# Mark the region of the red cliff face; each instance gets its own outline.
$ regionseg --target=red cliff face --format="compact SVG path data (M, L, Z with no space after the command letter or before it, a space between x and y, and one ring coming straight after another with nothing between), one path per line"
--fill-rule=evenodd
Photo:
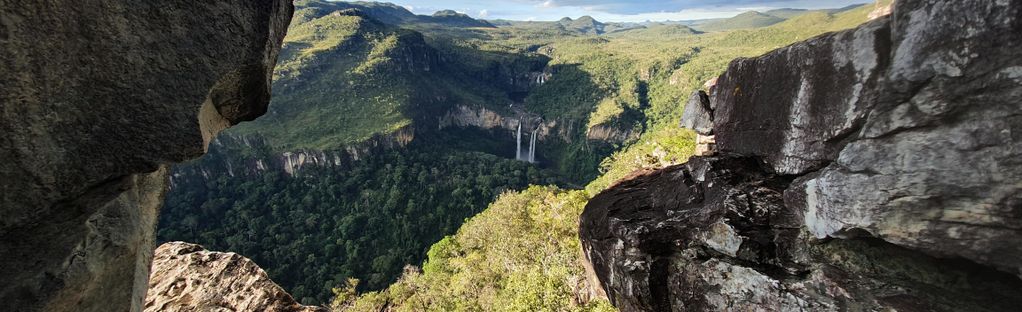
M825 35L753 58L734 60L707 97L694 96L681 123L715 136L719 157L694 157L689 163L634 177L620 183L593 198L582 216L580 233L587 256L612 302L624 311L810 310L1014 311L1022 302L1022 187L1016 182L1022 179L1022 116L1022 18L1022 1L947 1L898 0L890 17L882 17L855 29Z

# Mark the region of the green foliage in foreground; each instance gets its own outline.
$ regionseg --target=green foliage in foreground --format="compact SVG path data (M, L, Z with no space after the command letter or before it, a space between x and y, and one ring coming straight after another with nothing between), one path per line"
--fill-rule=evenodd
M578 238L577 218L588 199L584 191L563 191L553 187L534 186L524 191L505 193L484 212L470 219L455 235L444 238L430 249L429 256L421 272L410 268L399 281L386 290L356 297L351 295L350 287L334 289L339 295L333 303L334 309L340 311L382 311L385 307L390 311L614 311L606 300L592 298L586 295L592 286L585 277Z
M538 170L524 163L484 154L419 148L379 155L338 168L307 170L294 178L275 171L262 172L256 176L222 174L210 182L198 177L189 181L178 181L166 202L160 221L159 240L164 241L186 241L201 244L212 250L234 251L251 258L265 269L272 279L307 304L325 303L331 297L330 290L351 277L366 281L360 290L381 289L395 281L406 263L421 263L430 244L455 231L467 217L474 215L505 190L523 188L529 184L544 184L556 182L550 173ZM231 158L236 167L254 160L240 156L240 151L209 156Z

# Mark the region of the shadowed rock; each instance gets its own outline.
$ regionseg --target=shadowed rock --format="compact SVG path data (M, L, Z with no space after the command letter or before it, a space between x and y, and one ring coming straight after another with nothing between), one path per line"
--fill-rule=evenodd
M615 305L625 311L719 311L723 310L810 311L878 310L921 311L1010 311L1022 305L1022 204L1022 123L1022 1L940 1L903 0L896 3L892 14L854 29L825 35L756 57L734 61L711 93L713 130L722 158L694 157L689 163L630 178L592 198L582 217L580 233L586 255Z
M680 125L681 127L691 129L702 135L713 135L713 119L714 121L713 110L708 95L702 91L696 91L691 97L684 110Z
M856 29L830 34L792 45L756 58L745 58L734 60L719 80L712 97L714 112L714 128L720 152L756 156L769 164L771 169L781 174L802 174L820 167L835 157L851 135L859 129L875 102L878 80L886 65L889 48L889 20L885 19L866 24Z
M0 275L5 277L0 289L0 300L19 311L139 311L144 297L156 217L165 188L168 164L200 156L211 138L222 128L263 115L269 100L271 74L294 7L288 0L206 2L89 0L85 1L8 1L0 6L0 122L0 238Z

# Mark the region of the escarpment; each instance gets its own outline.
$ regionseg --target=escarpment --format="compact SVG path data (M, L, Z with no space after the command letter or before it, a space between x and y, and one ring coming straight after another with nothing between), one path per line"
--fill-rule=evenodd
M325 308L306 306L300 304L280 287L271 281L265 272L251 260L234 253L211 252L198 245L180 242L169 242L156 249L149 281L150 289L145 301L145 311L210 311L226 309L232 311L312 312L328 311Z
M152 254L155 222L167 181L167 165L200 156L215 133L228 126L263 115L269 100L271 75L293 10L291 1L144 2L111 0L107 1L12 1L0 6L0 103L0 192L3 196L0 208L0 274L5 279L0 288L0 302L18 311L140 311Z
M623 311L809 310L814 311L874 310L925 311L1010 311L1022 304L1022 190L1022 135L1022 64L1018 53L1022 40L1022 1L943 1L898 0L891 14L851 30L824 35L754 58L734 60L706 97L695 94L682 124L715 136L717 156L695 157L685 164L628 178L592 199L581 217L581 236L585 252L612 302Z

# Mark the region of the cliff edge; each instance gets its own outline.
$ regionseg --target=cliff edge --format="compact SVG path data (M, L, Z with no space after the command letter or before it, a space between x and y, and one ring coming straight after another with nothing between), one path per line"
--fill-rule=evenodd
M686 164L633 176L592 198L581 218L581 237L587 257L613 303L623 311L720 311L725 310L796 311L896 310L901 311L1011 311L1022 305L1022 146L1022 18L1022 1L944 1L898 0L890 17L880 17L855 29L823 35L758 57L734 60L708 93L695 94L681 123L715 139L715 155L694 158Z

